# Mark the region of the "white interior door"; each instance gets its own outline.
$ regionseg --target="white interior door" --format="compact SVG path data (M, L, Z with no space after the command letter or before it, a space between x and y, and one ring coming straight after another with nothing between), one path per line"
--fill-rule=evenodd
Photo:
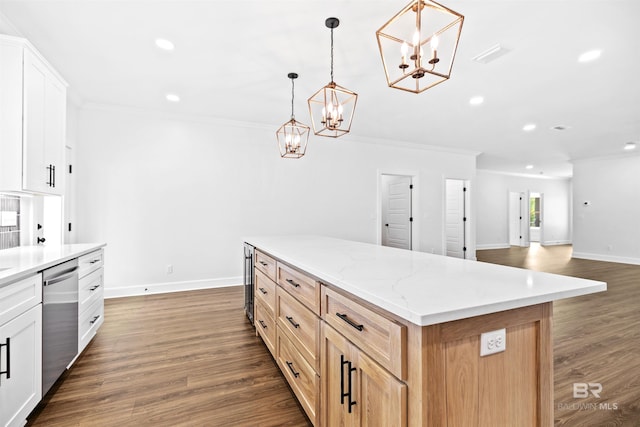
M529 220L529 191L525 193L519 192L509 192L509 210L508 214L509 222L509 244L512 246L528 247L530 239Z
M445 222L446 244L446 255L461 258L466 258L466 210L467 202L465 181L453 179L446 179L445 184Z
M521 230L522 215L521 210L521 205L522 193L516 192L509 192L509 211L508 215L509 219L509 246L521 246L522 239Z
M381 241L382 245L411 250L412 248L412 179L410 176L388 175L381 175L382 197L381 216L382 220Z

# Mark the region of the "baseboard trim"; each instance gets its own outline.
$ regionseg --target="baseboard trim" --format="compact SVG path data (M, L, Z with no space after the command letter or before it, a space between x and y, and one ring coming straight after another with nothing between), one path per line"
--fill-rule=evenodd
M229 277L231 278L207 279L176 282L172 282L149 284L112 287L105 286L104 295L106 299L153 294L157 294L205 289L217 288L242 285L243 281L243 277Z
M565 245L570 244L573 242L569 240L559 240L557 241L549 241L541 242L541 245L544 246Z
M497 244L479 244L476 246L476 250L501 249L505 249L510 248L510 244L501 244L495 243Z
M619 256L598 254L581 252L577 252L573 251L572 258L585 259L590 260L610 262L636 265L640 265L640 258L625 257Z

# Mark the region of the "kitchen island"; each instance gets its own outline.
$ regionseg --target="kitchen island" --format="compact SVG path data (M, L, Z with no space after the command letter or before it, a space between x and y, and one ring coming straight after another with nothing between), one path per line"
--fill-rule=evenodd
M558 300L607 290L605 283L324 237L306 236L271 236L244 239L256 248L255 262L256 328L264 340L314 425L408 425L413 426L494 425L553 426L552 302Z

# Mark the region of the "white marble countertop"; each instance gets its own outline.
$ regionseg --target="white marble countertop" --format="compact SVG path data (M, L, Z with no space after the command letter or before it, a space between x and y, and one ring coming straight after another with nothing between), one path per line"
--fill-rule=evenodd
M424 326L562 299L604 291L607 287L606 283L595 281L424 253L317 236L260 236L244 238L245 242L249 243L265 252L317 277L322 281L340 288L415 324Z
M89 243L85 244L73 244L46 246L24 246L8 249L0 250L0 287L6 284L11 283L23 277L60 263L83 255L105 246L105 243Z

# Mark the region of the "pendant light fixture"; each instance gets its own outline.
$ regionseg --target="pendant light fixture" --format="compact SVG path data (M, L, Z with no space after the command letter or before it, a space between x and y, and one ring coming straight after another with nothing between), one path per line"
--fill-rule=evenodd
M463 15L453 11L442 5L428 0L414 0L393 17L376 32L380 52L388 84L390 87L416 93L419 93L449 79L464 19Z
M338 18L331 17L326 19L325 24L331 31L331 80L327 85L316 92L313 96L308 99L308 103L315 135L337 138L349 132L357 100L357 94L335 83L333 77L333 31L339 24Z
M308 142L310 127L303 124L295 120L294 109L294 80L299 77L297 73L289 73L287 77L291 79L292 88L291 105L291 119L285 123L277 130L276 134L281 157L286 158L299 158L304 156Z

